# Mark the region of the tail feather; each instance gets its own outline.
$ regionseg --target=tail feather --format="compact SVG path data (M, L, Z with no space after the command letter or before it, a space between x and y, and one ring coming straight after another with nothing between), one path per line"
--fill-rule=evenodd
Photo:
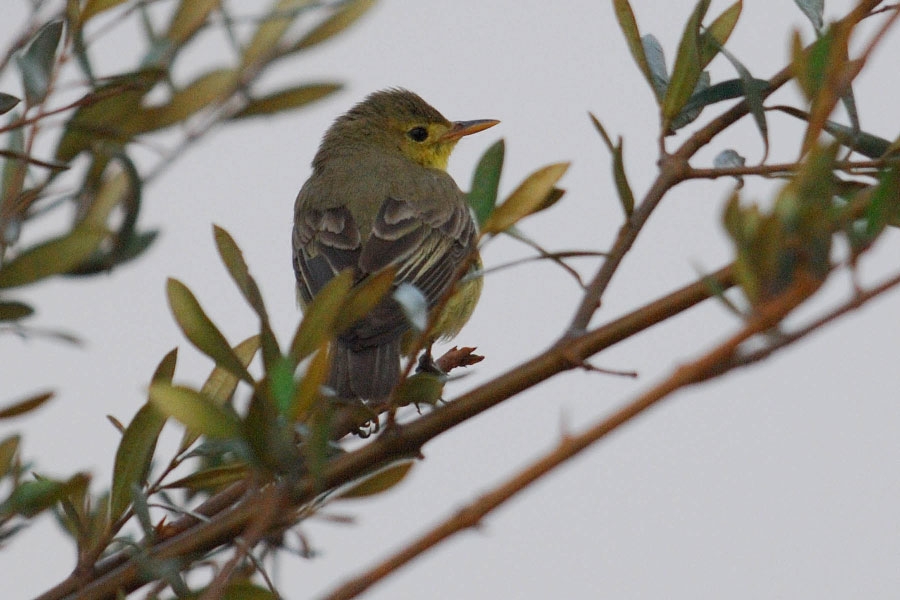
M400 339L369 348L354 349L339 340L335 342L329 384L341 399L361 399L377 401L388 397L399 379Z

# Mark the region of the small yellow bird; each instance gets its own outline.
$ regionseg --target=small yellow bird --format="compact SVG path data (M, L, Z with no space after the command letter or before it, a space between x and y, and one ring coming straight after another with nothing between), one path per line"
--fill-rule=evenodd
M394 284L411 283L422 292L432 313L453 284L462 264L475 252L478 228L464 194L446 171L449 155L461 137L495 126L497 120L449 121L416 94L400 88L375 92L336 120L326 133L312 164L313 171L296 198L292 239L293 262L301 305L305 307L326 283L344 269L353 268L356 283L390 265L398 269ZM341 398L380 400L388 397L399 379L400 351L409 352L403 339L410 326L398 302L389 296L364 318L338 337L332 348L332 367L328 383ZM481 278L473 278L457 286L439 314L431 316L435 324L428 342L456 335L470 317L481 291Z

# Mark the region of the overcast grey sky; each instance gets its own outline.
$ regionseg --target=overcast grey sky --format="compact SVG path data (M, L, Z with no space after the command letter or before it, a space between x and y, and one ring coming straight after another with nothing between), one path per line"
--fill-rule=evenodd
M284 340L297 323L289 240L293 201L324 130L333 119L372 90L399 85L416 91L451 119L497 118L502 125L460 142L449 169L465 190L479 154L501 136L507 141L502 191L508 194L530 171L554 161L574 162L562 185L569 192L555 208L527 222L522 228L546 247L608 249L621 222L606 150L586 116L591 110L613 134L624 135L626 167L639 196L655 172L657 110L627 51L609 2L478 1L408 2L385 0L351 30L281 68L269 83L302 79L346 81L345 90L305 111L229 127L204 140L147 190L141 226L163 228L158 244L143 259L108 276L81 282L52 281L22 295L41 309L35 324L70 328L88 341L80 350L48 341L0 337L4 400L50 386L59 392L51 406L0 429L25 431L24 452L51 476L89 469L96 489L107 487L118 434L104 419L107 413L127 422L144 400L146 384L158 360L175 345L181 347L176 380L199 385L212 365L184 340L168 313L163 284L170 275L189 285L232 341L251 335L256 325L217 259L210 224L226 227L242 247ZM414 562L365 596L372 599L405 598L892 598L900 587L900 437L897 295L891 294L761 365L675 395L489 517L479 532L466 532ZM639 372L637 380L581 372L557 376L426 445L425 459L398 488L373 500L332 504L325 513L354 517L352 526L314 518L301 528L320 555L312 561L285 556L275 572L287 598L313 598L398 547L552 447L564 428L578 431L599 419L740 326L717 302L709 302L594 358L598 366ZM730 260L730 248L721 228L721 211L734 183L721 181L684 184L665 199L612 283L597 324L657 297ZM457 342L477 346L488 358L447 391L450 398L526 359L556 339L578 302L578 290L567 276L549 265L506 270L487 278L482 303ZM758 77L768 77L787 63L791 28L812 32L793 1L749 1L728 47ZM46 517L2 553L5 597L36 594L64 577L74 564L74 552ZM898 37L894 31L855 87L863 127L892 139L900 127L897 72ZM643 33L655 33L671 61L693 2L631 0ZM731 146L756 163L763 154L759 136L747 121L697 156L694 166L709 166L716 153ZM892 231L861 267L866 282L897 267L898 236ZM794 159L800 126L773 116L771 161ZM526 254L522 247L501 239L483 253L488 267ZM846 279L827 285L818 308L847 296ZM747 182L745 198L765 200L774 187ZM713 81L733 78L728 62L718 58L711 66ZM831 1L826 14L841 16L853 3ZM20 20L3 18L0 38L8 39ZM266 2L231 2L249 15ZM16 80L3 79L0 90L18 93ZM790 86L776 100L795 101L796 89ZM731 3L716 0L709 14L718 14ZM578 263L585 273L596 264Z

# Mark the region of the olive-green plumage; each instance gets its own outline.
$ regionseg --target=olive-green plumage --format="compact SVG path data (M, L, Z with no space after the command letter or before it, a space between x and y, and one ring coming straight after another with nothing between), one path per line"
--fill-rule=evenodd
M460 138L498 123L492 120L451 122L414 93L399 89L375 92L335 121L326 133L312 164L313 172L296 198L293 237L293 261L301 304L305 306L326 283L345 268L352 268L357 282L390 265L397 269L395 285L406 282L419 288L433 311L452 286L462 264L475 250L477 227L463 193L445 170L451 151ZM399 379L399 361L409 325L399 305L389 297L374 310L338 338L332 349L332 368L329 383L341 398L383 399L388 396ZM481 292L481 280L477 278L458 285L436 320L431 339L453 337L467 321Z

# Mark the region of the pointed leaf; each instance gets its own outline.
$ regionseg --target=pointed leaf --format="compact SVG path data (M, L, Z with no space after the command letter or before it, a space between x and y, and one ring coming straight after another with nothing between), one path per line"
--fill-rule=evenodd
M176 46L180 46L194 35L205 23L210 13L219 6L221 0L181 0L177 9L171 20L165 37Z
M656 94L657 98L661 97L657 92L652 73L645 51L633 11L628 0L613 0L613 4L617 20L622 31L625 36L629 49L635 61L651 88Z
M407 476L414 463L413 461L406 461L399 464L392 465L368 477L361 482L338 494L335 498L342 499L361 498L379 494L385 492L399 483Z
M182 488L197 491L213 489L219 489L247 477L250 472L248 465L243 463L235 463L202 470L194 473L163 486L164 489L177 489Z
M701 35L700 41L701 43L700 53L701 61L701 68L705 68L717 54L725 45L737 23L739 17L742 11L742 0L738 0L715 19L710 25Z
M214 225L214 236L219 253L222 260L245 299L258 316L261 324L261 341L263 353L263 361L266 368L270 368L282 355L276 338L271 326L261 293L247 266L240 249L234 240L226 230Z
M547 197L552 191L556 183L564 174L569 167L569 163L557 163L542 168L527 177L510 195L501 205L497 206L482 228L483 232L489 234L499 233L515 224L520 220L538 210Z
M16 417L32 411L38 408L54 396L53 392L44 392L16 402L10 405L0 407L0 420Z
M274 55L283 36L308 4L308 0L279 0L268 15L259 20L259 25L252 38L247 45L241 58L241 69L266 61L270 56Z
M174 418L190 429L199 432L209 438L218 439L238 438L241 430L240 423L233 411L220 407L210 398L190 388L160 381L152 383L149 389L150 403L167 415Z
M354 23L374 5L374 0L349 0L341 5L335 13L313 29L292 46L290 52L304 49L320 43L338 34Z
M54 67L56 51L62 34L63 26L63 20L54 20L43 26L33 38L25 50L18 58L17 62L22 75L24 89L28 106L35 106L43 101L49 89L51 75Z
M663 116L666 125L680 113L694 91L703 69L700 45L700 27L711 0L699 0L683 32L672 73L663 103Z
M6 517L17 514L30 518L49 508L71 493L84 489L90 480L86 474L79 473L68 480L62 481L43 479L21 483L0 507L0 517Z
M315 403L321 396L321 389L327 380L331 365L331 356L329 355L327 343L323 343L313 356L305 372L295 388L295 393L286 412L288 419L292 422L304 420L308 415Z
M0 267L0 288L10 288L28 284L58 274L67 272L89 257L106 236L105 229L98 228L89 223L82 223L66 235L43 243L27 250L8 263Z
M212 371L201 389L201 393L220 406L225 406L231 398L240 380L236 375L221 367L217 366ZM245 368L248 367L260 346L260 338L257 334L246 339L234 347L234 352ZM179 449L180 454L194 443L200 434L187 428L184 434Z
M335 333L335 323L353 285L353 271L347 268L328 282L304 309L303 318L296 332L291 344L291 355L296 363L308 356Z
M214 360L217 365L226 369L252 385L254 381L223 335L202 309L195 297L187 287L179 281L170 278L167 282L167 292L170 308L185 336L202 352Z
M126 121L126 125L137 134L165 128L183 122L196 113L226 98L231 94L238 82L238 72L232 69L218 69L203 74L183 88L175 92L169 102L161 106L147 108L135 114L133 118Z
M347 296L334 324L335 333L340 333L355 323L364 316L370 313L384 298L393 286L396 275L396 268L388 267L368 277L355 285Z
M499 182L504 160L505 148L504 140L500 139L484 152L474 172L470 190L468 194L468 201L475 213L477 222L480 226L486 221L496 205L499 186Z
M795 3L807 17L817 31L822 29L824 24L823 18L824 8L824 0L795 0Z
M12 109L22 101L20 99L12 95L6 93L0 92L0 114L4 114Z
M143 487L154 455L158 438L166 421L166 416L148 401L140 408L124 431L116 452L109 502L109 516L111 523L116 521L125 513L133 498L132 489L136 486ZM152 382L171 382L177 361L177 349L173 349L160 362L153 377Z
M316 101L341 89L343 85L332 83L324 83L320 84L307 84L286 89L258 98L251 98L243 109L230 118L238 119L256 116L266 116L294 109Z
M657 99L657 103L661 106L666 94L669 83L669 78L666 63L664 50L658 40L652 34L644 35L641 40L650 70L650 84L655 93Z
M125 2L127 0L87 0L86 4L81 12L80 19L82 24L94 16L102 12L110 9Z

